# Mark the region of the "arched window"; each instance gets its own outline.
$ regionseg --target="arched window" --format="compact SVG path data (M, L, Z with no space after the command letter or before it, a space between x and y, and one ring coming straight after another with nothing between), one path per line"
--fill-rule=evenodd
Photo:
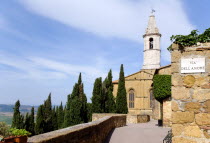
M134 90L132 88L129 92L129 108L134 108Z
M150 38L149 41L149 49L153 49L153 38Z

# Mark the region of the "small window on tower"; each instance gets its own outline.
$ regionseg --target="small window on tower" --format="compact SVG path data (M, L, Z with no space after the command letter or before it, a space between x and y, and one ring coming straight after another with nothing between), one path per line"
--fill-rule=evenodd
M153 49L153 38L150 38L149 41L149 49Z

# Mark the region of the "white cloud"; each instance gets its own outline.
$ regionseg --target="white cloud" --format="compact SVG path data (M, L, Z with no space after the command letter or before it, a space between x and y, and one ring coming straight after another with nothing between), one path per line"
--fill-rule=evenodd
M27 0L20 0L26 7L28 9L36 13L58 21L62 23L85 31L93 33L100 36L107 37L123 38L141 42L143 41L140 36L144 34L151 8L153 8L157 11L156 16L158 26L162 35L162 46L163 56L165 60L168 60L169 53L166 49L170 43L169 39L171 35L178 34L185 34L190 32L194 28L188 19L183 7L182 6L181 0L137 0L133 1L129 0L90 0L86 1L80 0Z
M0 53L0 65L6 65L10 67L11 68L15 68L15 70L14 71L10 69L7 71L1 70L0 72L6 74L4 75L8 75L8 72L10 72L9 76L12 80L15 76L22 79L26 78L27 79L39 80L46 79L64 79L70 76L72 76L77 77L80 72L81 72L84 78L84 81L86 81L92 84L95 78L100 77L106 78L108 71L105 67L104 65L106 65L108 61L104 61L106 60L100 58L98 61L96 58L96 62L95 65L75 65L48 59L37 57L31 57L21 58L21 59L12 55ZM115 77L117 76L117 72L113 71L114 78Z
M91 82L97 77L101 77L99 76L105 77L107 73L107 71L104 72L103 69L100 68L95 65L91 66L83 65L74 65L61 62L59 62L47 59L35 57L29 59L36 65L40 67L38 68L43 68L65 74L65 75L69 75L78 76L79 73L82 72L83 76L86 81L91 81Z
M0 52L0 66L0 70L1 80L0 84L4 85L8 88L13 86L12 83L17 84L13 88L19 87L17 91L22 93L21 94L16 97L11 96L13 95L12 91L7 91L6 93L13 98L15 98L14 101L17 98L22 99L23 89L24 91L24 96L27 96L28 89L24 89L23 81L24 82L31 81L33 82L29 82L32 86L27 87L32 89L35 83L40 83L41 89L45 91L39 93L39 95L47 95L46 93L51 91L56 94L54 98L57 100L53 101L57 104L59 104L61 100L65 101L66 97L64 97L72 91L67 90L73 88L67 86L69 85L65 85L65 82L68 81L73 85L73 83L77 82L77 79L80 72L82 73L82 78L85 85L85 92L87 95L89 103L92 95L92 90L94 81L97 77L101 77L104 79L107 75L109 69L105 66L109 62L101 58L96 58L96 62L95 65L81 65L67 64L67 63L39 57L30 57L22 58L6 53ZM113 71L113 76L115 79L118 75L118 71ZM56 88L52 87L54 82L56 84ZM61 98L59 94L66 95ZM7 66L8 67L5 69L1 67ZM21 82L21 86L16 86ZM27 102L23 104L28 104L28 100ZM32 90L37 90L36 88ZM19 89L22 89L21 92ZM35 101L38 102L40 101Z

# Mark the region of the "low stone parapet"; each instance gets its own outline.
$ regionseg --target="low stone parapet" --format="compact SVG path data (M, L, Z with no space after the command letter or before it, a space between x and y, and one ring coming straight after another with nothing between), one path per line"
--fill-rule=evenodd
M137 115L127 114L123 114L107 113L95 113L93 114L92 115L92 121L95 121L104 117L109 116L117 116L122 115L126 116L126 120L127 124L132 123L142 123L149 122L150 120L150 116L148 115Z
M145 123L150 121L150 116L148 115L132 115L128 114L127 117L127 123Z
M93 113L92 116L92 121L95 121L102 118L109 116L122 116L122 115L126 116L128 114L123 114L109 113Z
M139 123L145 123L150 121L150 116L148 115L139 115L137 116L138 122Z
M66 128L54 131L47 133L42 134L31 137L28 141L30 143L103 143L108 135L112 129L119 127L125 126L126 124L126 115L117 115L113 116L107 116L100 119L99 120L83 124L81 124Z

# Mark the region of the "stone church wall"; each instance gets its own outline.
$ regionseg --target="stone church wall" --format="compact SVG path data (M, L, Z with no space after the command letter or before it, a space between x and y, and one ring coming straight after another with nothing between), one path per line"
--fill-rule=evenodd
M185 51L179 51L179 46L173 43L172 59L172 109L172 129L173 137L172 139L173 143L210 143L210 44L204 44L197 47L189 47L185 48ZM181 73L181 58L205 58L205 73L198 72L200 73L193 72L195 73Z
M152 80L155 70L142 70L138 72L133 74L126 77L125 78L125 84L127 95L127 99L129 114L136 115L141 114L146 115L144 114L151 115L152 115L152 109L150 106L150 91L152 83ZM134 108L129 108L129 92L132 88L134 91ZM114 81L114 87L113 94L115 97L117 96L118 82L119 81Z

